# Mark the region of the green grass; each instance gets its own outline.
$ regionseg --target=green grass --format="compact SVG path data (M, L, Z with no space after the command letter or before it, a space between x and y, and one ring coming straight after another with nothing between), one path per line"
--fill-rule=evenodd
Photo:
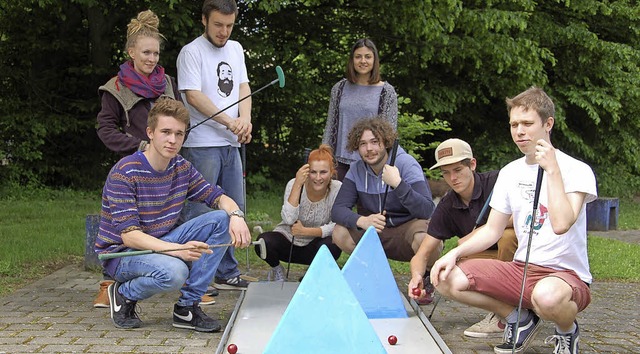
M80 262L84 253L85 227L85 215L99 212L100 197L98 193L90 194L71 191L24 191L20 189L6 194L0 201L0 239L2 243L0 250L0 295L11 291L25 283L39 278L64 265L75 261Z
M621 199L620 201L619 210L618 229L623 230L636 230L640 229L640 200L635 201L631 199Z
M100 191L91 193L72 191L32 190L18 187L3 190L0 200L0 297L63 266L74 262L81 264L83 260L85 236L85 218L87 214L97 214L100 208ZM589 236L589 255L592 272L596 280L640 281L640 245L626 243L605 238ZM253 193L248 195L247 208L247 218L250 228L259 225L267 232L280 222L280 210L283 202L281 192L284 186L274 186L278 191ZM629 200L622 200L620 208L619 229L640 230L640 203ZM250 248L249 257L252 276L264 277L268 266L256 256L254 251ZM396 274L408 274L409 270L408 263L390 261L392 269ZM246 250L235 250L242 272L246 266ZM453 239L445 242L445 250L451 249L457 240ZM347 260L348 256L344 253L337 262L342 267ZM291 265L292 271L304 271L307 266Z

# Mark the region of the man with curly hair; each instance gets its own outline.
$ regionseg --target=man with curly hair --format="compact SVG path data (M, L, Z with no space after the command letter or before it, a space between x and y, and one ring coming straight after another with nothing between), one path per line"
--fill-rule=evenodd
M399 146L394 166L390 166L392 146L397 138L397 134L389 122L379 117L362 119L355 124L348 135L347 148L351 151L358 151L361 159L351 164L332 208L332 219L336 224L333 233L333 241L345 252L350 254L363 235L366 229L373 226L378 233L387 257L399 261L409 261L418 249L427 232L428 221L435 208L430 189L419 163ZM382 206L385 194L388 189L386 203ZM351 210L357 205L357 213Z

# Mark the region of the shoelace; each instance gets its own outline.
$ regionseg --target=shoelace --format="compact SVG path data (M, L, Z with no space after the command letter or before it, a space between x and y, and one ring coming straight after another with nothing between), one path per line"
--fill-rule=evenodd
M504 342L509 344L513 344L513 339L512 341L513 333L513 325L509 324L508 325L503 337Z
M566 354L564 353L570 354L570 346L571 336L569 335L565 336L556 334L556 335L549 336L544 340L545 344L549 344L555 340L554 354Z
M278 267L274 269L274 280L277 281L284 281L285 277L284 273L284 269L280 267Z
M129 309L129 313L128 315L137 319L140 319L138 313L141 313L141 307L138 303L137 300Z
M485 325L489 325L493 320L496 315L493 313L489 313L481 322L480 320L480 324Z

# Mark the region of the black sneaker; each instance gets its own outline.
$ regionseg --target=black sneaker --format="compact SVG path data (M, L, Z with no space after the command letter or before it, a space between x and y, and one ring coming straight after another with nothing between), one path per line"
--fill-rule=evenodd
M239 275L233 278L225 279L215 277L214 282L214 287L220 290L246 290L248 286L249 282L243 279Z
M173 327L195 330L201 332L216 332L221 330L221 326L219 322L211 318L202 311L198 303L191 306L180 306L176 304L174 305L173 318Z
M137 302L127 299L117 291L122 283L115 282L109 286L107 290L110 304L110 314L115 327L125 329L138 328L141 326L142 322L135 311Z
M513 333L515 332L516 323L508 323L505 328L504 337L505 343L494 346L494 352L499 354L519 353L523 352L531 343L540 329L542 321L540 319L533 311L529 311L532 315L530 320L518 326L518 333L515 337L516 343L515 351L512 351L514 342L514 337Z
M204 295L206 295L214 297L219 295L219 294L218 290L214 287L212 286L208 286L206 291Z
M545 344L548 344L555 340L555 347L553 353L556 354L577 354L579 351L578 345L580 333L577 321L575 321L576 329L574 333L565 335L558 334L556 330L555 335L547 337L545 340Z

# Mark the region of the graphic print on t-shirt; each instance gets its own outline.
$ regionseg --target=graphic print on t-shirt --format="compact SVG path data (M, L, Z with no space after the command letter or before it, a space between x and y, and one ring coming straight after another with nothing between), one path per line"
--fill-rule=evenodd
M536 212L536 219L533 225L533 229L536 234L543 226L545 221L548 217L548 208L540 203ZM529 228L531 225L532 212L529 212L525 220L527 232L529 232Z
M231 66L226 62L222 61L217 65L218 85L218 94L224 98L228 97L231 93L234 85L233 80L233 72Z

